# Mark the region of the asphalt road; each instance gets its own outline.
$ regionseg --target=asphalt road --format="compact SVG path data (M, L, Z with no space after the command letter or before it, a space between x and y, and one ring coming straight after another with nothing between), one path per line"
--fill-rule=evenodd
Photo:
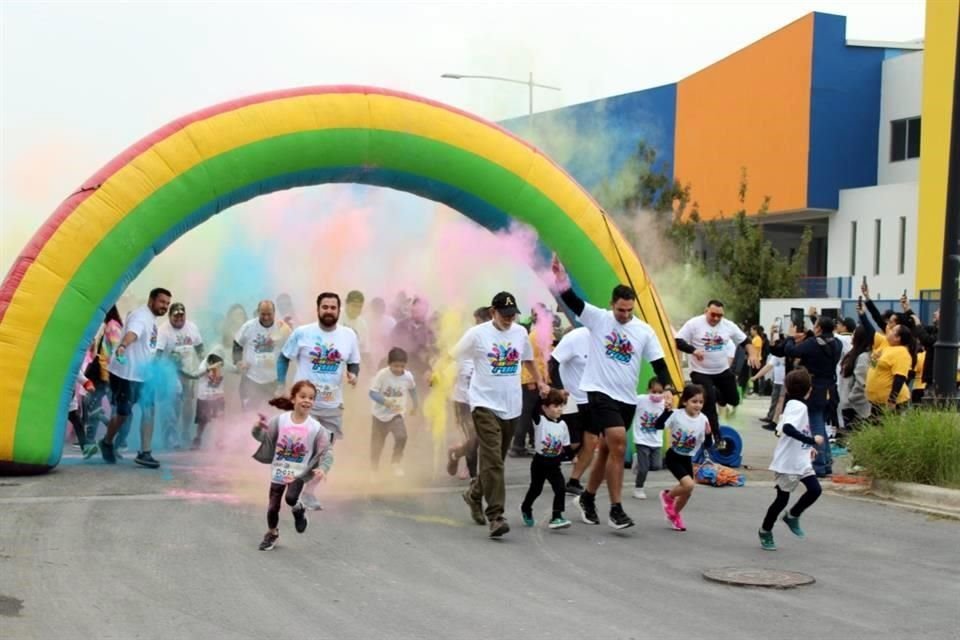
M761 551L755 531L774 490L760 479L742 488L698 488L686 513L687 533L670 531L655 499L624 502L639 526L622 533L578 523L564 532L522 528L516 510L525 488L526 461L509 459L508 516L514 529L501 541L488 540L485 528L472 524L459 494L462 480L413 475L402 482L346 472L361 463L345 453L337 462L340 479L321 489L326 510L313 514L306 534L295 534L287 507L282 514L280 545L269 553L255 549L265 529L266 468L249 460L248 453L235 456L166 455L161 472L121 465L80 464L73 454L55 473L32 478L0 478L0 638L38 638L468 638L513 637L676 638L717 637L794 639L960 638L960 523L886 505L826 494L803 519L809 538L797 541L781 524L776 531L780 551ZM707 582L701 576L704 569L729 566L786 569L814 575L816 584L791 590L744 589ZM549 489L535 507L539 520L549 516ZM667 471L651 474L650 488L668 486Z

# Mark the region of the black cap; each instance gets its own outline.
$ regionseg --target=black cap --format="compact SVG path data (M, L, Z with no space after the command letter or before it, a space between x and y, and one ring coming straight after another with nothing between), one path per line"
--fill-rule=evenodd
M185 307L183 303L178 302L174 303L170 306L169 315L185 315Z
M519 312L514 296L508 292L501 292L495 295L490 305L499 313L508 316L515 315Z

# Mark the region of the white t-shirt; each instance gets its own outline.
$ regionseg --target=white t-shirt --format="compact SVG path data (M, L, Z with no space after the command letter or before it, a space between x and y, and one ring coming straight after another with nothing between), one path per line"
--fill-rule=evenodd
M224 381L222 365L217 372L213 375L209 373L205 362L200 369L201 376L198 381L197 388L197 398L200 400L215 400L224 398Z
M725 344L724 349L724 355L726 356L728 364L728 369L730 365L731 366L736 357L737 346L732 340L728 340ZM696 360L691 355L689 359L692 361Z
M471 409L482 407L490 410L500 418L506 420L519 417L522 407L522 398L520 378L522 363L534 360L532 350L526 329L515 323L505 332L495 327L492 320L470 328L452 350L453 358L471 359L474 370L469 384L468 396Z
M565 389L570 395L574 402L581 405L587 403L587 396L580 388L590 349L590 331L585 327L578 327L563 336L553 351L551 355L559 364L559 373Z
M249 367L245 373L246 377L258 384L268 384L276 381L277 375L276 365L277 357L290 331L282 321L276 320L271 327L263 327L258 317L254 317L243 324L237 332L234 338L235 342L243 348L242 361Z
M709 422L705 415L701 413L695 417L689 416L684 408L680 408L672 413L666 422L665 429L669 430L669 439L671 450L680 455L694 457L699 450L704 440Z
M461 358L458 362L458 369L453 391L452 395L453 401L465 404L469 404L469 390L470 380L473 374L474 368L472 359L466 358Z
M385 405L375 401L372 402L372 415L382 422L388 422L397 416L404 416L407 411L407 398L416 387L414 377L410 371L406 371L400 376L395 376L388 366L377 373L371 383L370 390L381 394L386 401Z
M813 472L811 456L812 445L805 444L794 438L784 435L782 429L785 424L791 424L799 431L808 436L812 436L810 427L807 406L799 400L790 400L785 405L777 426L776 432L779 438L769 469L778 473L796 475L805 475Z
M721 373L730 368L726 348L727 340L732 340L735 347L745 341L747 337L739 327L731 321L724 318L715 326L711 326L703 314L687 321L679 331L676 337L682 339L697 349L702 349L705 355L703 360L699 361L691 355L689 359L691 370L708 375L713 375Z
M159 335L157 349L173 356L178 363L181 370L187 372L195 371L200 364L196 346L202 346L203 341L198 328L192 321L186 320L181 328L174 328L169 322L159 327Z
M662 397L659 402L655 402L646 394L637 396L637 406L633 426L633 438L635 444L661 448L663 441L663 433L655 428L656 419L664 412L665 404Z
M322 329L318 323L297 327L290 336L282 349L282 354L289 359L297 362L296 380L308 380L316 386L318 391L314 405L314 410L342 408L343 403L342 390L347 364L359 364L360 358L356 335L352 329L346 327L338 326L329 331Z
M784 384L785 374L785 358L781 357L777 357L770 354L767 359L767 364L772 365L772 378L773 384L778 385Z
M138 338L124 350L123 357L124 361L120 362L115 353L108 367L108 371L121 378L131 381L143 382L146 374L146 370L156 351L158 343L158 329L156 323L156 317L147 305L143 305L128 314L124 322L123 335L133 332Z
M542 415L534 417L534 445L536 454L546 457L557 457L563 453L563 448L570 445L570 438L567 425L562 419L555 422Z
M309 462L314 454L314 444L318 435L323 428L318 421L309 416L302 424L295 424L292 419L292 412L287 412L278 416L278 431L275 454L271 469L271 482L275 484L285 484L285 477L294 478L304 473L307 469Z
M586 302L579 319L590 332L590 349L580 387L582 392L601 392L613 399L632 405L636 400L636 393L642 361L652 362L664 358L664 353L651 327L634 317L626 325L618 322L611 311L600 309Z

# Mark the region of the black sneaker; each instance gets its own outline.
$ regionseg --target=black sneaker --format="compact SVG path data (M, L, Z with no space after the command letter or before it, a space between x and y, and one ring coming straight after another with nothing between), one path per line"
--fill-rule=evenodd
M306 515L306 510L302 503L298 503L293 509L294 522L297 533L302 533L307 529L308 523Z
M102 458L107 464L116 464L117 460L114 445L106 443L105 440L100 440L98 444Z
M776 430L777 424L777 423L770 421L772 422L767 422L762 425L761 426L762 429L772 432Z
M571 478L566 484L565 490L567 495L578 496L582 494L584 490L581 484L578 480Z
M139 452L134 461L137 464L149 468L158 468L161 464L153 458L150 452Z
M624 511L621 505L615 505L611 507L608 520L608 525L615 530L620 530L634 526L634 522Z
M588 497L585 492L579 495L575 502L581 513L582 521L587 524L598 525L600 524L599 518L596 509L595 501L593 497Z
M266 551L274 549L280 535L267 532L264 537L258 548L261 551Z

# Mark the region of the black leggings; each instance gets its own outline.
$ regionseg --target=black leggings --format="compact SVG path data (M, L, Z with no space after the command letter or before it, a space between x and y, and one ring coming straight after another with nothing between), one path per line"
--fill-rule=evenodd
M269 498L267 516L268 528L272 530L277 528L279 521L279 513L281 506L281 498L286 493L285 499L287 504L292 507L298 504L299 498L304 486L303 480L297 479L288 484L281 484L271 483L269 493Z
M706 374L694 371L690 373L691 382L703 386L705 391L703 413L709 420L712 433L705 435L704 447L708 449L712 447L714 438L719 436L718 398L723 400L724 404L730 406L739 406L740 398L737 380L732 370L728 369L720 374Z
M531 482L521 507L521 511L528 514L532 512L533 503L540 496L545 481L549 481L554 493L552 518L558 518L562 515L565 504L565 483L561 468L561 456L547 457L537 454L533 458L531 464Z
M788 512L793 517L798 517L821 496L821 486L816 476L812 475L801 480L806 490ZM783 491L780 487L776 487L777 495L774 501L769 507L762 524L762 531L771 531L779 515L786 507L789 501L790 492Z

